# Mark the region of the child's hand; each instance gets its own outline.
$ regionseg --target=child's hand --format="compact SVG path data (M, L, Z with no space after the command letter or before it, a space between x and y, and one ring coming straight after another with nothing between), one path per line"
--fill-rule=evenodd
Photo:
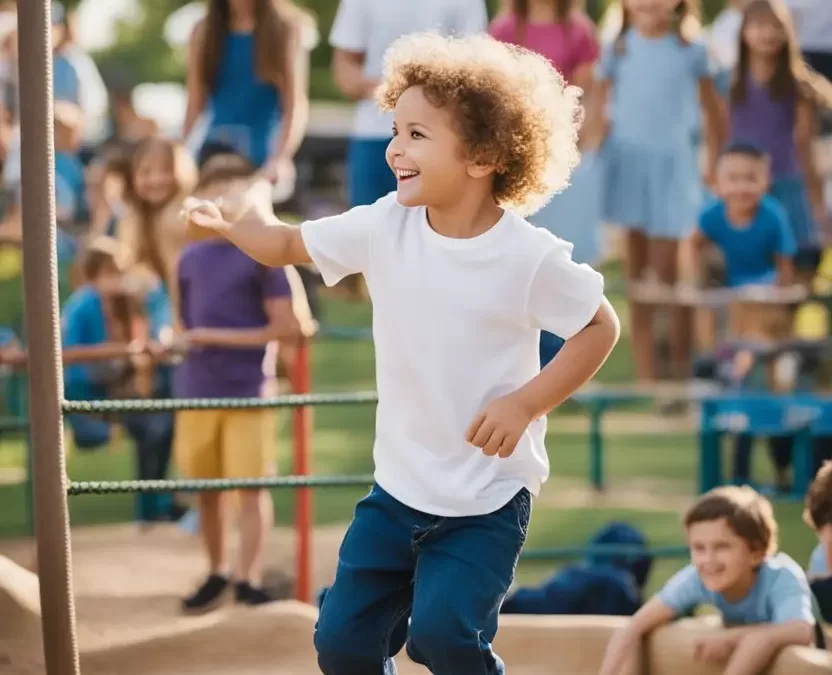
M694 656L696 660L714 663L726 663L736 648L738 640L736 635L717 633L717 634L700 637L695 641L694 648Z
M532 416L517 398L516 394L510 394L489 403L475 418L466 432L466 440L473 445L480 448L485 455L491 456L498 455L502 458L508 458L514 451L517 444L532 420Z
M203 200L190 197L184 200L181 213L182 217L185 221L201 227L217 230L227 230L233 226L225 218L222 211L223 203L222 198L215 201Z

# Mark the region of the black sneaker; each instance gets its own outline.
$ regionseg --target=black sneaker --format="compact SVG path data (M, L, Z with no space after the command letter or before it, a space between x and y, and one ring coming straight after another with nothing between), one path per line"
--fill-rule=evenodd
M230 585L229 578L216 574L212 574L207 579L193 594L183 600L183 610L187 613L203 613L211 611L220 605L223 600Z
M269 593L262 588L253 587L249 582L238 582L235 587L235 597L237 602L243 604L251 606L257 606L276 601Z

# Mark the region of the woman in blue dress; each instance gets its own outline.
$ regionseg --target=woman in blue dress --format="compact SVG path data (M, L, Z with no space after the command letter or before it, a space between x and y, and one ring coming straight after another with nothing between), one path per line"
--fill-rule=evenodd
M309 17L288 0L209 0L207 16L196 27L191 36L186 83L188 98L184 132L190 151L202 161L208 148L223 148L245 157L273 181L294 181L294 158L304 136L308 115L308 66L302 34Z

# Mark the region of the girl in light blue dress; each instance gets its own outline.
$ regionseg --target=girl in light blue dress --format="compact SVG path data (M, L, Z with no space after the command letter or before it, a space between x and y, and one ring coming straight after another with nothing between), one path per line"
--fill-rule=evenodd
M622 28L617 38L603 50L596 72L598 83L592 114L601 117L608 108L609 131L600 155L604 166L602 214L606 221L625 227L626 271L631 288L650 279L673 286L677 281L680 243L688 237L696 221L703 196L693 136L700 100L709 154L709 168L715 165L723 124L718 93L710 75L705 45L693 38L698 29L692 0L624 0ZM632 335L637 378L642 381L655 380L653 321L653 307L630 299L631 323L639 328ZM690 366L690 313L678 308L670 316L673 376L686 377Z

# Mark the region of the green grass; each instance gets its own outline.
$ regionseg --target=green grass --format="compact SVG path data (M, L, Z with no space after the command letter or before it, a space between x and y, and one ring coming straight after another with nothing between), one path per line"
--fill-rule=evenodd
M621 508L614 501L601 507L585 508L558 505L559 491L587 488L589 471L586 434L559 432L557 414L551 419L548 443L553 475L536 504L528 544L530 548L580 545L599 527L610 520L624 520L642 528L654 545L679 544L682 540L679 495L693 497L698 466L696 439L690 434L607 435L606 474L613 494L620 490L648 492L659 503L646 508ZM314 411L313 472L321 474L370 473L374 406L322 407ZM313 390L318 391L347 391L374 388L372 345L366 342L340 342L321 339L313 349ZM94 454L82 454L68 446L68 473L73 480L112 480L132 478L132 459L128 443L122 442ZM129 521L132 515L132 498L126 495L73 497L69 502L73 526ZM319 525L348 521L355 502L365 491L359 488L316 489L314 514ZM784 550L801 562L807 560L815 538L801 522L798 504L777 504L776 509L781 526ZM0 538L25 535L28 524L24 485L0 485ZM327 301L325 319L334 325L368 326L372 315L367 304ZM622 342L597 378L606 383L627 382L632 376L626 320ZM0 471L25 464L25 448L21 439L0 440ZM292 473L289 413L282 412L278 447L280 471L284 474ZM276 522L289 525L293 518L293 494L287 490L275 491ZM553 564L538 561L520 564L519 581L529 583L552 571ZM658 561L651 578L651 590L666 580L683 562L678 560ZM765 452L756 452L755 476L771 477Z

